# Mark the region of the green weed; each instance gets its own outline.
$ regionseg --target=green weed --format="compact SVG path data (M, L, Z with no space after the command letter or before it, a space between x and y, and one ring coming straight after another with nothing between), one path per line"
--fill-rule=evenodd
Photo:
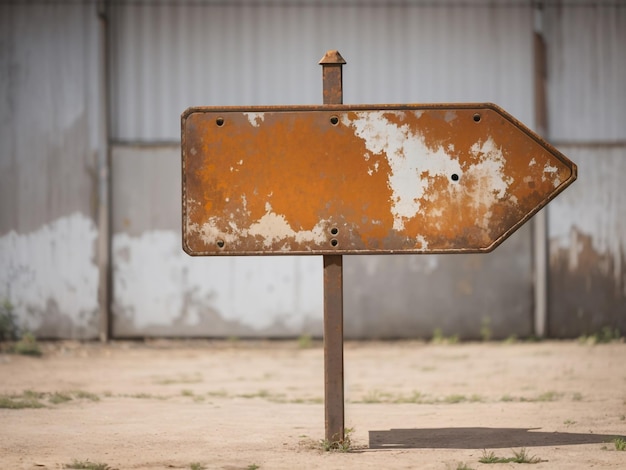
M433 333L432 340L433 344L457 344L459 341L459 335L452 335L448 337L444 336L441 328L436 328Z
M626 451L626 441L625 439L620 437L616 437L612 442L613 442L617 451Z
M35 356L41 356L42 352L36 340L35 336L31 333L23 333L22 339L16 343L13 347L13 351L18 354L24 355Z
M73 463L64 465L64 468L69 469L92 470L115 470L107 464L103 463L99 463L91 462L88 460L81 461L77 460L74 460Z
M19 339L19 329L17 325L17 320L14 311L14 307L7 298L0 303L0 341L13 341Z
M457 470L473 470L473 468L468 466L467 464L461 462L457 464L456 469Z
M619 341L622 337L622 336L618 328L613 329L607 325L600 330L593 334L589 335L584 335L578 338L580 344L585 344L592 345L604 343L610 343L615 341Z
M298 347L301 349L308 349L312 347L313 345L313 340L310 334L302 334L298 339Z
M326 439L322 440L320 443L324 451L345 452L349 452L352 448L351 434L354 432L354 428L344 428L344 435L343 439L338 439L330 441Z
M71 392L77 400L78 399L84 399L89 400L95 402L100 401L100 397L98 395L91 392L90 392L79 390ZM110 391L108 396L111 396Z
M487 342L491 340L492 339L491 318L486 316L484 316L481 322L480 335L483 342Z
M0 395L0 408L11 409L43 408L46 406L40 400L44 398L44 394L43 393L27 390L20 395Z
M72 396L66 393L60 392L54 392L49 396L48 401L53 404L58 404L68 402L74 399L73 398Z
M190 470L206 470L206 467L202 464L198 462L195 462L190 464Z
M463 395L455 394L454 394L446 396L443 400L444 402L450 404L455 404L467 401L467 398Z
M527 449L523 448L519 451L513 451L514 457L497 457L493 451L487 453L487 450L483 450L483 456L479 460L480 463L490 464L497 463L520 463L533 464L540 463L541 459L535 456L530 457L526 450Z

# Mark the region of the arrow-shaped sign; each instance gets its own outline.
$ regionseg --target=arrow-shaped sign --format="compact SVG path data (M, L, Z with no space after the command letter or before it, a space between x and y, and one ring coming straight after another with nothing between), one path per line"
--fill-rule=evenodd
M577 178L576 165L505 111L492 104L447 104L441 105L371 106L341 106L221 108L206 107L190 108L182 115L183 245L186 252L194 255L417 253L480 252L492 250Z

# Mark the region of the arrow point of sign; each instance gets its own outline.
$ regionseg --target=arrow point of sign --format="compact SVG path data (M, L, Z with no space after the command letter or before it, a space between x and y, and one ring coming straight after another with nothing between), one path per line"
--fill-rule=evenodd
M324 56L319 62L320 65L329 64L334 64L339 65L346 64L345 60L337 50L328 50Z

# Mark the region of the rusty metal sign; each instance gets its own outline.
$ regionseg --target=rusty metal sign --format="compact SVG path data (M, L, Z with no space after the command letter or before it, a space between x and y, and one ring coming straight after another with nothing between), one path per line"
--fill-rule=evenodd
M338 254L487 252L493 249L577 178L576 165L501 108L488 104L463 104L382 106L333 105L301 107L190 108L182 115L183 248L189 255Z

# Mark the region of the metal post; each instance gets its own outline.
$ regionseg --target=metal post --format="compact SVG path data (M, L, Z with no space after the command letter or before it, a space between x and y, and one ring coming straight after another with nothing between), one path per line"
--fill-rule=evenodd
M533 260L534 282L534 335L540 338L545 337L549 332L547 328L548 318L548 228L547 212L549 208L545 207L533 217ZM541 2L535 9L534 54L534 63L535 129L541 137L546 138L548 133L546 87L545 81L547 74L547 61L546 46L543 36L542 14Z
M344 439L344 381L343 358L343 261L341 255L323 255L324 271L324 358L325 390L325 438L328 443L342 443ZM342 67L346 62L337 51L328 51L320 62L323 69L323 104L343 104L342 76Z
M99 337L102 342L111 340L112 328L111 310L112 286L111 255L111 232L112 228L111 213L111 161L109 141L110 117L108 102L109 91L108 72L108 27L107 6L106 2L98 2L99 31L98 40L98 71L100 81L98 87L98 104L101 111L98 132L97 174L98 178L98 261L99 281L98 292L99 314Z

